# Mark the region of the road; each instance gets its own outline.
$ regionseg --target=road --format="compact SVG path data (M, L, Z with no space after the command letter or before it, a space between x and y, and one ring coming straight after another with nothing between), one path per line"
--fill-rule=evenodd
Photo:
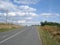
M42 45L41 39L40 38L36 27L34 26L29 26L31 27L26 27L19 29L18 29L11 31L0 33L0 45Z

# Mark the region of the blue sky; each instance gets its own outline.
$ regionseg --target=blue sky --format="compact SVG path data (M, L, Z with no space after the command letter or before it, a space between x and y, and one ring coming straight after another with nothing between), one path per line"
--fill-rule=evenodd
M7 19L7 22L11 23L22 24L22 25L32 25L32 24L39 24L41 21L44 21L46 20L50 22L52 21L52 22L57 22L60 23L60 0L0 0L0 22L6 22L6 15L8 19ZM7 15L8 15L8 16Z

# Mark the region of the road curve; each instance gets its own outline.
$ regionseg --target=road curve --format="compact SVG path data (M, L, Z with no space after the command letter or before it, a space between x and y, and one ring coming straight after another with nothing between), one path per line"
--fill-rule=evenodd
M0 40L0 45L42 45L42 43L41 40L40 40L39 35L38 35L37 28L35 26L26 27L22 29L14 30L14 31L9 32L9 34L5 34L10 36L7 36L5 38L2 38L2 40ZM0 39L1 39L1 38Z

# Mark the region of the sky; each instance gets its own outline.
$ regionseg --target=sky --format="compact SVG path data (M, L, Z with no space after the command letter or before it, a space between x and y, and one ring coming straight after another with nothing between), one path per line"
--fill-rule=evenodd
M18 24L25 25L31 25L34 24L32 25L40 24L41 21L47 21L52 22L56 22L60 23L60 0L0 0L0 22L6 22L6 18L7 18L7 22L10 23Z

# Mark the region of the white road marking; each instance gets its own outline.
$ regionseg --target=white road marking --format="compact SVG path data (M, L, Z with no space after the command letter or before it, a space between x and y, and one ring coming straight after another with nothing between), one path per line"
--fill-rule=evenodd
M12 38L25 31L27 30L23 30L23 31L18 32L15 34L1 41L0 40L0 44Z

